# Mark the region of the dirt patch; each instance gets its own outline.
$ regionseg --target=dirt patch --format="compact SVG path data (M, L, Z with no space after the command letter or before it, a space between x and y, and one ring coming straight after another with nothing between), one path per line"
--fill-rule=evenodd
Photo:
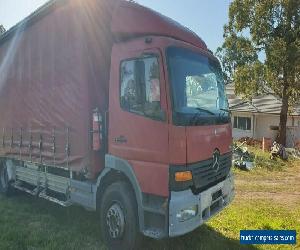
M236 195L239 199L248 200L258 200L256 199L265 200L269 200L283 206L290 208L298 208L300 204L300 193L296 193L278 192L267 192L251 191L246 192L237 192Z
M295 165L295 166L288 168L281 172L256 172L254 171L247 174L236 175L236 196L241 199L246 200L253 200L257 199L266 200L270 200L286 207L291 208L299 207L300 203L300 164Z

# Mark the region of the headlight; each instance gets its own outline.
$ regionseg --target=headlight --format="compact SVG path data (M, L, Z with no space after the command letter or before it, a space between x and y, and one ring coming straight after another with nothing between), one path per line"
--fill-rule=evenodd
M194 217L198 214L198 205L194 205L194 206L189 207L181 210L181 211L176 214L176 218L177 218L179 222L183 222L188 220Z

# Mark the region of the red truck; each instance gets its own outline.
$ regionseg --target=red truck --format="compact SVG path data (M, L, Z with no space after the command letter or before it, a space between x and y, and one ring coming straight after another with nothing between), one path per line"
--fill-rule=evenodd
M230 203L234 195L233 176L231 172L232 154L232 137L230 116L219 62L208 49L205 43L194 33L172 20L152 10L132 2L117 0L86 0L56 1L49 2L4 34L0 39L0 165L0 191L6 195L17 189L65 206L80 205L87 209L97 211L104 241L112 249L131 249L136 246L140 234L157 239L182 235L194 230Z

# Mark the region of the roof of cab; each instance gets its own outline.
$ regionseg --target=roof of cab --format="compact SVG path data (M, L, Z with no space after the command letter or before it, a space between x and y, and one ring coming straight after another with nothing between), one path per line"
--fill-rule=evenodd
M115 10L112 21L111 28L113 34L123 37L134 36L153 35L157 35L171 37L191 44L195 46L200 48L207 49L207 47L203 40L188 28L169 18L151 9L132 2L124 1L120 1L120 3Z

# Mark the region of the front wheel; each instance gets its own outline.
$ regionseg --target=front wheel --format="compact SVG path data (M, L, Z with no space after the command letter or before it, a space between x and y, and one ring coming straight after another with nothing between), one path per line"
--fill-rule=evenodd
M115 249L113 250L122 249L126 250L137 249L139 240L138 219L136 200L133 192L130 186L125 182L116 182L107 187L102 197L100 207L100 211L101 227L102 237L109 249Z

